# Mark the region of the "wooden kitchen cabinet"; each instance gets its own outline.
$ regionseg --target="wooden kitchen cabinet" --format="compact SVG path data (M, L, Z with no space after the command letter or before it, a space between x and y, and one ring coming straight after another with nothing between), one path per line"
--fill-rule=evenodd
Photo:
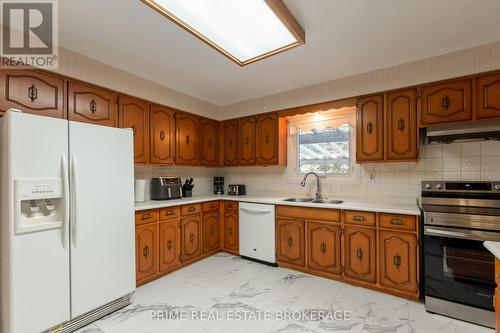
M20 109L22 112L27 113L58 118L67 118L66 109L66 98L65 79L62 77L31 70L17 69L4 69L0 71L0 110L5 111L10 108Z
M376 230L371 228L350 226L345 226L344 231L344 277L348 279L362 282L375 283L376 281Z
M468 120L472 120L472 83L470 79L434 84L426 85L421 88L421 125L426 125L440 123Z
M179 265L180 245L180 234L179 219L175 219L168 220L164 222L159 223L159 269L160 273L165 272L177 267Z
M207 253L216 251L220 248L219 233L219 213L216 209L216 211L210 211L206 213L203 213L203 220L202 224L203 234L203 253Z
M306 260L305 255L305 223L303 220L293 219L286 219L278 218L276 221L276 256L278 263L284 263L282 264L301 267L305 267Z
M286 121L282 117L280 120L278 113L269 113L269 114L256 115L256 159L258 165L286 165L286 144L287 140L286 127Z
M175 163L181 165L198 165L198 119L196 116L185 113L181 113L177 112L175 116L176 120L176 150Z
M174 163L174 151L175 147L174 144L175 122L175 110L159 105L150 105L150 124L149 128L150 132L150 163L157 164L170 164Z
M356 143L357 147L356 152L356 158L358 162L367 162L380 161L384 159L384 136L383 113L383 95L372 96L359 98L357 102L356 120L357 126L356 130L357 138Z
M256 118L252 116L253 117L247 117L240 119L240 135L239 146L240 156L239 161L240 165L254 165L256 162Z
M154 223L136 227L136 280L139 281L152 277L158 272L158 251L157 246L158 228L158 224Z
M415 89L409 89L386 94L386 99L385 127L386 135L386 154L387 160L412 160L417 158L417 93Z
M132 97L124 96L119 96L119 128L132 128L134 139L134 161L137 163L149 163L149 104L146 102Z
M228 252L236 254L240 253L239 252L239 217L237 211L227 211L227 209L224 213L223 226L223 249Z
M236 118L236 120L232 120L224 121L222 126L223 148L223 166L233 166L238 165L238 148L239 126L239 122Z
M116 109L116 102L117 96L115 92L90 85L68 81L68 120L95 124L104 126L117 127L118 123L118 113Z
M197 214L181 218L181 252L180 259L181 263L196 259L201 256L201 216Z
M199 132L200 142L200 157L199 161L201 166L218 166L218 130L219 132L218 122L213 120L207 119L200 119L200 128Z
M500 117L500 73L495 74L487 75L476 78L476 99L477 103L476 108L476 118L480 119L487 118Z
M308 256L307 265L309 269L317 271L341 276L342 271L341 258L341 229L340 225L336 225L329 223L324 223L307 221L307 250Z
M417 271L417 240L416 235L409 233L398 232L386 230L379 231L379 253L380 267L379 271L380 277L380 282L383 286L414 294L418 292Z

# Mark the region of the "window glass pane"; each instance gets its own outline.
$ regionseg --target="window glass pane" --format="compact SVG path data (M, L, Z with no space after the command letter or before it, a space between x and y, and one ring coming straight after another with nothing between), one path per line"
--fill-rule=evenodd
M325 127L319 122L316 127L312 124L308 124L307 129L299 127L297 133L297 155L298 159L297 164L298 173L302 173L313 172L327 174L348 174L351 172L350 161L350 127L347 122L338 126L331 126Z

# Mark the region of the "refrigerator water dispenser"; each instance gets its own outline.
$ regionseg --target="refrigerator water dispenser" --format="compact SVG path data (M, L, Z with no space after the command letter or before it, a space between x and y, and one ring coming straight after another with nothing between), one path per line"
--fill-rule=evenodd
M63 225L64 214L63 191L63 184L62 179L14 179L15 201L15 233L20 234L39 231L61 228Z

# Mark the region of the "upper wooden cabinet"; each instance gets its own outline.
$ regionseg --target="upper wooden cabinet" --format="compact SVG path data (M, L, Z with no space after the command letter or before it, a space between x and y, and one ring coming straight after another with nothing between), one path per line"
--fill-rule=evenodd
M301 267L305 267L306 260L305 253L305 223L303 220L289 219L282 219L278 218L276 221L276 258L278 262Z
M0 70L0 110L5 111L10 108L20 109L22 112L58 118L66 118L65 80L61 77L30 70L15 69L11 70Z
M386 132L386 148L387 160L394 160L417 159L417 93L415 89L409 89L386 94L386 112L385 116L386 124L385 128Z
M224 153L223 154L223 165L230 166L238 164L238 152L239 122L236 118L236 120L229 120L223 122L222 131Z
M198 165L198 119L196 116L185 113L181 113L177 112L175 116L176 120L176 153L175 160L176 164L185 165Z
M174 147L175 119L175 111L166 107L155 105L151 105L150 108L150 162L160 164L169 164L174 163Z
M358 162L377 161L384 160L384 155L383 148L384 144L383 111L383 95L376 95L367 97L359 98L357 102L357 110L356 115L357 121L357 144L356 157Z
M240 165L252 165L256 163L256 118L252 116L240 119L240 138L239 143L240 157L239 161Z
M218 122L213 120L202 118L200 121L199 129L200 128L199 134L200 140L200 157L199 159L200 165L207 166L218 166L218 130L219 132Z
M349 279L353 279L359 281L372 283L376 282L376 230L371 228L363 227L345 226L344 231L344 245L345 267L344 276Z
M256 153L257 164L264 165L286 165L286 122L284 118L280 119L277 113L269 113L269 114L256 115L257 126L256 143L257 155Z
M132 97L124 96L119 96L119 128L132 128L134 137L134 159L136 163L148 163L149 159L149 104L146 102Z
M437 123L452 122L472 119L472 98L471 79L436 84L426 85L421 88L421 125L427 125Z
M93 86L69 81L68 84L68 119L70 120L95 124L113 127L118 126L118 115L116 109L116 100L117 96L114 92Z
M476 118L481 119L483 118L500 117L500 74L493 74L491 75L481 76L476 79L476 99L477 103L476 108Z

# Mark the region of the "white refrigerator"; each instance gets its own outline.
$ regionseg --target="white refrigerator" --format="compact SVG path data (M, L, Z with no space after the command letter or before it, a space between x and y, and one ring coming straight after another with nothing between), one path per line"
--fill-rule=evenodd
M0 119L1 171L0 245L1 257L1 333L41 332L59 326L62 332L69 332L130 303L130 298L135 289L135 269L133 135L131 131L9 111Z

